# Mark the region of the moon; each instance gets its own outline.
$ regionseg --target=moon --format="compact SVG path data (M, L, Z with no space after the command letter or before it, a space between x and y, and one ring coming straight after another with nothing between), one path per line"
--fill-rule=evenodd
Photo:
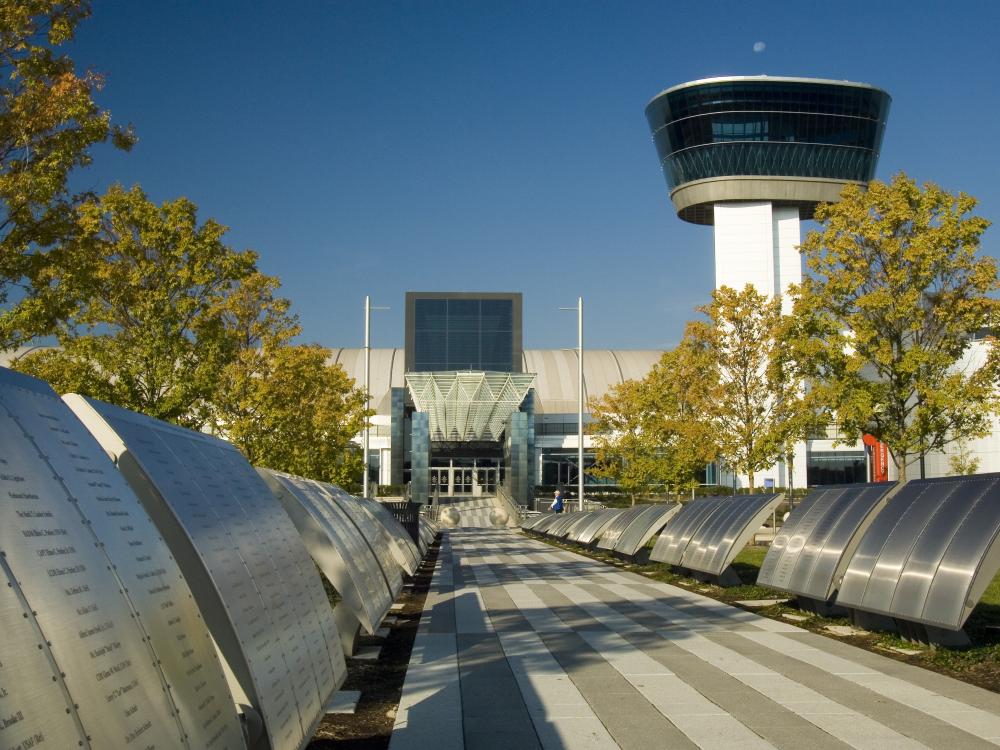
M754 53L760 53L764 51L766 47L766 43L762 41L758 41L754 43L752 48Z

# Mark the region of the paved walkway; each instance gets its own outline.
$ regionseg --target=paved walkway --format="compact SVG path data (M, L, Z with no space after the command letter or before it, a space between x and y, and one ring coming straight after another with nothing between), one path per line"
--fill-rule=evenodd
M612 748L651 750L655 748L806 748L810 750L841 748L980 748L1000 745L1000 695L719 603L682 588L656 582L504 530L462 529L445 534L405 681L389 750Z

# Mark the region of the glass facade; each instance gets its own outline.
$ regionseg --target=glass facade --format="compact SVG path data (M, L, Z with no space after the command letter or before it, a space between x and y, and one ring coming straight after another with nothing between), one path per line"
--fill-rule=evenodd
M505 372L518 371L514 364L514 303L512 299L489 299L419 298L414 300L413 313L413 334L412 371L421 372L460 370L488 370Z
M867 481L866 455L863 451L809 451L807 458L807 482L809 486L860 483Z
M820 81L758 80L739 79L713 81L672 89L656 97L645 110L657 151L670 189L694 180L739 175L812 177L867 182L873 177L891 99L886 92L869 87Z

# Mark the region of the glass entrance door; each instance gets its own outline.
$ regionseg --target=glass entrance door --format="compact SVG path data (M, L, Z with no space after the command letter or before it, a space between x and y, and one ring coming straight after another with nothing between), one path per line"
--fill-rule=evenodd
M430 495L442 498L446 497L491 495L496 493L499 469L496 465L476 465L478 461L468 461L469 466L456 466L457 460L446 465L433 466L429 470L429 487Z
M473 491L473 469L469 468L452 468L452 494L457 495L471 495Z
M496 468L490 467L485 468L477 468L476 473L476 478L477 488L480 494L491 495L496 493Z

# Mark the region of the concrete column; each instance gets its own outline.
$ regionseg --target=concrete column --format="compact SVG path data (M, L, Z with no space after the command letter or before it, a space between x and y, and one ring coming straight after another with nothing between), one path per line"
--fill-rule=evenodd
M726 285L740 292L750 282L757 290L769 296L784 294L789 284L802 282L801 260L797 247L801 243L798 209L793 207L774 207L769 201L724 203L716 204L714 237L715 247L716 288ZM783 307L789 304L786 297Z

